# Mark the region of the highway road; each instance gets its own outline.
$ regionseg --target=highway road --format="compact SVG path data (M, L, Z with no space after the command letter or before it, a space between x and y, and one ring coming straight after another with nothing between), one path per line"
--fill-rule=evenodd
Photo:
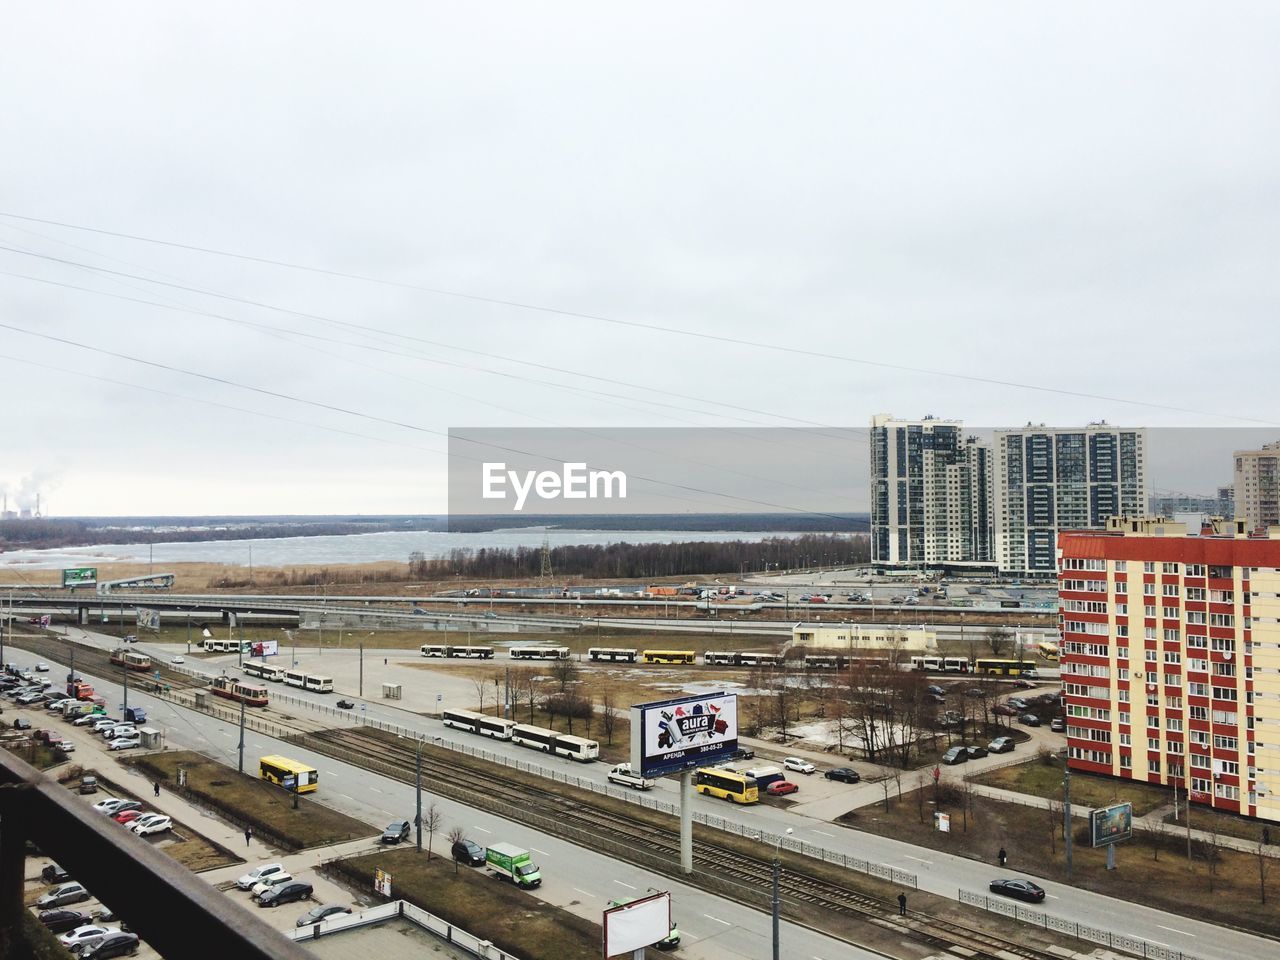
M1010 873L988 865L976 866L972 860L841 827L791 811L763 806L733 809L734 817L749 828L776 834L791 826L800 840L844 854L892 866L918 875L920 888L953 899L961 889L984 893L987 880ZM1032 869L1019 874L1035 879L1050 892L1046 910L1057 916L1138 937L1209 960L1236 960L1242 956L1268 956L1276 946L1269 940L1077 889L1039 877ZM161 717L172 712L171 742L228 747L234 744L227 725L157 702ZM381 786L376 792L359 785L362 780L377 781L370 775L336 767L326 758L317 765L338 774L338 784L351 786L352 793L338 795L381 815L405 815L388 805L395 784ZM603 764L575 764L567 760L548 760L519 746L480 739L484 749L557 771L604 783L606 771ZM418 730L422 735L474 746L476 738L465 737L437 722L369 700L366 714ZM608 868L587 865L593 881L578 886L588 890L607 890L613 879ZM728 920L722 901L709 897L696 908L703 916ZM724 816L724 803L696 796L697 808L713 816ZM557 840L539 839L538 846L561 856L570 856ZM322 704L329 702L326 696L290 690L290 694ZM833 954L829 942L824 955L821 944L803 956L854 956L848 953ZM674 798L674 782L664 780L658 789ZM451 807L450 818L480 817ZM112 638L95 638L95 645L111 646ZM712 931L695 923L692 928L705 936ZM517 839L526 828L511 826ZM667 883L649 876L646 885ZM1018 851L1013 852L1014 865L1018 865ZM614 865L619 872L633 869ZM735 948L748 948L745 940ZM1125 864L1123 848L1118 859Z

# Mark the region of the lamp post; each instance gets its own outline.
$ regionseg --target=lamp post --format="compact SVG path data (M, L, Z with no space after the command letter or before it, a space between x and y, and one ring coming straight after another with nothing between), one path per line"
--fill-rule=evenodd
M776 840L772 866L772 895L771 899L772 915L772 954L773 960L780 960L780 846L785 838L793 834L793 828L787 827L784 834L780 834ZM753 839L760 840L764 838L760 835L756 835Z

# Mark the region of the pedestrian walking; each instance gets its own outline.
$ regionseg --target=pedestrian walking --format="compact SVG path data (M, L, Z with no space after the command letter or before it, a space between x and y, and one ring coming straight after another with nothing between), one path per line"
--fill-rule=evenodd
M250 827L246 827L244 833L244 837L246 842L246 846L249 846L252 838L252 831Z
M154 796L159 798L160 794L160 785L159 781L155 781L153 785L154 789Z
M900 893L897 898L899 907L899 912L901 916L905 916L907 899L905 893Z
M1007 859L1007 854L1005 849L1001 847L998 853L999 864L1002 868L1005 867Z
M384 656L384 665L388 665L388 658L385 658Z

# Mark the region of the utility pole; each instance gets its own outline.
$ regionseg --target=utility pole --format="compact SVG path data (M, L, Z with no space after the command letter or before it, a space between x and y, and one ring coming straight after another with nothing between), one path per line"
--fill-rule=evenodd
M191 651L191 635L190 631L191 627L190 620L190 613L188 613L186 619L186 636L187 654L189 655Z
M1064 757L1064 776L1063 780L1064 802L1064 840L1067 879L1070 883L1072 876L1072 834L1070 792L1070 777L1069 758Z
M128 710L128 681L129 669L127 663L122 663L123 679L123 709ZM123 662L124 656L123 651L121 655Z
M363 698L363 657L364 645L362 642L359 646L359 681L358 694L360 698Z
M1188 775L1184 773L1184 783L1186 787L1186 833L1187 855L1188 867L1192 866L1192 845L1190 815L1191 804L1190 791L1190 781Z
M243 775L245 738L246 702L241 700L238 749L238 772ZM295 793L295 805L296 803L296 791Z
M418 736L415 768L416 790L416 812L415 816L416 838L416 847L418 852L422 852L422 738Z

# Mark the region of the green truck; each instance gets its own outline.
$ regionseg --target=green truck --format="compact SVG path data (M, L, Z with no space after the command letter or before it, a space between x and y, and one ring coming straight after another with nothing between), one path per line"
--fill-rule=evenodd
M501 878L509 879L522 888L531 889L540 886L541 878L539 869L533 861L528 851L505 843L498 843L488 846L486 854L486 864Z

